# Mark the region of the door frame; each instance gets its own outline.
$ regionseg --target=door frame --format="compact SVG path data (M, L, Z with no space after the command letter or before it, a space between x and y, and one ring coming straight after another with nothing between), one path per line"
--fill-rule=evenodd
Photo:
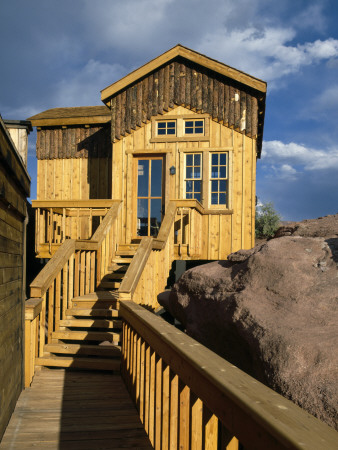
M166 197L165 199L166 189L166 181L165 177L166 171L166 154L160 153L156 154L152 153L146 153L142 154L133 155L133 168L132 191L133 199L132 206L133 204L132 219L132 240L138 240L144 237L137 234L137 211L138 189L138 160L162 160L162 209L161 220L163 220L164 214L165 205ZM149 172L149 176L151 180L151 172ZM150 236L149 232L148 228L148 236ZM151 196L147 198L151 199ZM148 222L149 220L149 214L148 216Z

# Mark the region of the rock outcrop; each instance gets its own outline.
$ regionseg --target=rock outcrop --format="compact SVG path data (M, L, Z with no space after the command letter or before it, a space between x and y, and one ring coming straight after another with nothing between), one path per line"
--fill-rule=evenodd
M273 239L250 250L243 250L229 255L228 260L210 263L185 272L173 289L169 298L169 309L184 325L187 333L217 353L330 425L337 428L338 340L338 214L313 221L306 221L281 228Z

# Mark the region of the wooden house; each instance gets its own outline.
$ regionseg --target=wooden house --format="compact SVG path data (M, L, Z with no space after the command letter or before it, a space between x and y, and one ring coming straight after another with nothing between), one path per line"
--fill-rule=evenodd
M106 106L50 109L30 118L38 130L37 145L38 170L37 201L32 204L37 208L37 256L50 257L66 237L89 238L109 206L109 200L122 200L119 234L119 244L137 243L141 236L157 236L171 201L176 203L174 255L176 259L225 259L228 254L241 248L251 248L254 244L255 191L256 159L260 156L263 130L266 83L179 45L101 91L101 98Z
M23 121L3 121L0 115L0 368L0 440L23 387L24 361L24 334L23 330L24 320L25 282L25 242L27 218L26 200L30 192L30 179L24 161L27 150L27 133L32 130L30 123ZM13 134L20 134L23 145L18 145L18 149L12 139L10 133L13 129Z
M254 245L255 178L257 158L261 150L266 84L261 81L181 46L177 46L102 91L103 106L52 109L30 118L37 129L38 193L33 205L36 209L36 252L38 257L51 258L30 286L30 296L25 309L25 386L30 386L34 375L41 366L97 370L108 373L71 374L67 371L43 371L35 377L32 388L23 396L18 413L14 415L4 438L3 448L29 448L105 448L206 449L219 450L260 449L336 448L334 431L218 356L154 313L157 306L157 296L166 286L169 273L175 261L223 259L231 252ZM123 392L120 375L136 407L139 418ZM38 403L38 414L31 412Z

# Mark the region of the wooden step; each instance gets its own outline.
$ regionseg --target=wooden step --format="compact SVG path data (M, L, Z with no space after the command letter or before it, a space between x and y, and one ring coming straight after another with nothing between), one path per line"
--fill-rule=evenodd
M98 358L86 358L66 357L52 356L47 355L42 357L36 358L35 364L39 366L58 367L77 368L95 370L120 370L120 360L110 358L106 359Z
M65 316L76 317L76 316L83 317L92 317L90 316L99 317L108 317L106 318L114 317L118 317L119 313L118 310L114 309L104 309L94 308L90 309L90 308L85 309L81 308L70 308L72 309L67 309L65 313L67 315Z
M118 309L118 292L100 291L96 291L98 292L91 293L81 296L74 297L72 301L72 307L95 308L102 309L109 308Z
M134 256L136 252L135 250L117 250L116 253L117 256Z
M113 272L113 273L106 274L103 278L102 281L116 280L120 280L124 278L125 272L120 272L122 273L117 272Z
M120 333L113 332L93 331L82 331L64 330L59 331L54 331L52 334L52 339L66 340L70 340L83 341L81 340L90 341L98 341L102 342L107 341L112 342L118 344L120 340Z
M132 257L128 257L122 258L123 257L119 258L114 258L112 261L112 263L121 264L130 264L133 258Z
M60 326L62 327L93 328L100 328L111 329L122 328L122 320L113 320L93 319L65 319L60 321Z
M118 247L118 251L121 250L128 250L136 252L139 246L139 244L137 243L131 243L127 244L119 244Z
M120 263L120 264L112 262L108 267L108 271L118 273L116 272L121 272L121 274L124 274L127 270L129 266L129 264Z
M74 344L58 343L56 344L46 344L44 348L46 352L60 354L85 355L90 355L106 357L120 357L121 353L121 349L120 346L110 345L90 345Z
M98 287L98 289L110 289L110 290L114 289L118 289L120 287L121 283L122 282L110 281L101 281L101 282Z

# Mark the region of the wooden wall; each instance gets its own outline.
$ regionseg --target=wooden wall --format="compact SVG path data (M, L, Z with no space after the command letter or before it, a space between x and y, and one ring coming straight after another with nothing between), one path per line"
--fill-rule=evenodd
M111 198L111 154L110 129L109 125L88 127L82 126L65 128L57 127L39 129L37 135L37 150L38 164L37 187L37 200L68 200L72 199L81 200L100 198Z
M30 180L20 158L15 150L3 123L0 117L0 369L0 440L3 434L23 386L23 323L24 301L23 291L24 277L23 261L24 253L24 232L26 212L26 198L29 194Z
M133 157L145 154L164 154L166 163L166 190L165 197L166 203L171 199L182 199L184 195L184 149L198 149L202 151L216 150L225 150L229 152L230 164L229 182L230 190L230 211L223 210L220 214L208 214L203 217L204 241L204 251L203 258L208 259L224 259L229 253L244 248L251 248L254 244L255 187L256 165L256 141L247 136L210 119L209 140L199 141L178 140L177 142L152 142L152 124L148 123L122 139L113 144L113 169L112 198L123 200L121 238L122 242L129 243L133 236L133 218L132 214L133 202ZM162 116L182 115L193 114L187 108L178 107ZM176 167L176 175L170 177L169 169L172 165ZM204 207L208 209L208 199L204 198Z

